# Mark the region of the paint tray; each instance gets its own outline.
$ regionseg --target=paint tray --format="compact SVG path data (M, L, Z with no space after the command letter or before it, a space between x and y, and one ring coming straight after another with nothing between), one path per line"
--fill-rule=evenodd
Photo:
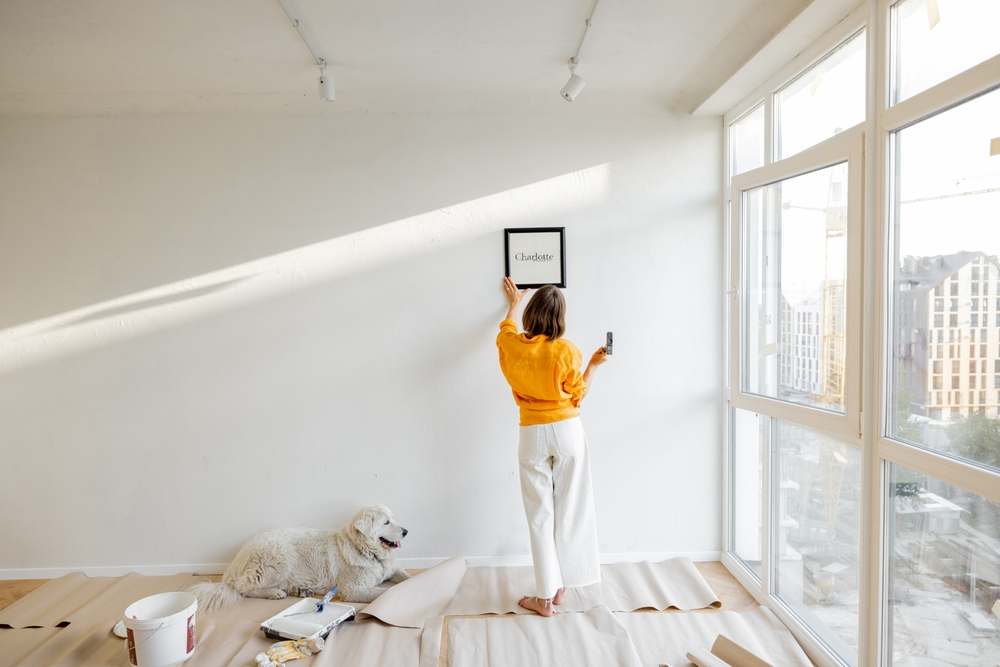
M260 629L269 639L308 639L320 637L325 639L336 625L352 619L357 615L354 606L337 603L327 602L322 612L316 611L317 600L313 598L305 598L262 623Z

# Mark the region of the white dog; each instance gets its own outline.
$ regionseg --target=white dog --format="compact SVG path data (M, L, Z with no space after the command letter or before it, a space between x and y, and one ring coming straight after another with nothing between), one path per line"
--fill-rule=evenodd
M189 589L198 599L199 609L210 611L227 607L245 597L280 599L304 589L314 592L325 592L336 585L343 600L351 602L370 602L386 590L377 586L386 580L397 584L410 576L397 562L393 551L401 546L401 540L409 532L394 521L389 510L381 505L361 509L346 527L336 531L304 528L279 528L256 535L244 544L224 574L221 583L201 583Z

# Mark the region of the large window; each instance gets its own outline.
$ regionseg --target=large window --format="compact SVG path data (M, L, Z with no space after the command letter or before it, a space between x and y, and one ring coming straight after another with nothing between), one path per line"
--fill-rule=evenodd
M847 256L847 163L840 163L743 192L744 244L743 262L746 297L743 302L743 391L844 414L845 329L846 313L845 292Z
M885 598L890 646L890 664L898 667L926 664L959 665L994 665L1000 663L1000 645L991 608L996 604L1000 577L1000 504L892 463L887 486L889 574Z
M797 155L735 176L732 180L731 221L732 252L731 273L740 283L733 288L731 358L733 377L739 378L729 399L736 407L783 418L813 420L827 430L853 440L860 434L860 403L857 393L845 390L858 384L860 371L860 277L850 275L849 267L861 265L861 242L863 143L860 129L839 134Z
M778 457L776 469L778 476L773 482L778 502L775 506L776 537L775 560L776 574L775 593L835 651L849 659L857 655L859 619L859 544L861 520L861 455L859 450L835 439L796 424L779 421L776 437Z
M827 138L793 156L733 176L731 196L732 275L738 278L731 310L732 418L731 492L733 499L731 552L792 619L808 628L825 649L852 666L858 663L861 504L860 401L853 388L860 382L860 286L863 148L862 130L856 128ZM760 487L764 495L757 506L771 508L759 559L747 545L758 522L748 515L749 485ZM745 414L756 414L768 475L750 465L750 429Z
M1000 4L994 0L904 0L893 5L891 16L895 47L891 54L895 61L890 73L892 77L891 103L898 103L1000 53L997 27L1000 23Z
M993 0L869 0L727 114L728 309L727 314L727 541L724 562L751 591L793 630L817 665L879 667L1000 664L1000 181L1000 2Z
M775 136L775 157L782 160L865 120L865 95L865 32L861 31L775 93L774 106L776 119Z
M1000 392L994 390L996 366L1000 363L1000 327L995 306L1000 293L1000 156L990 154L990 140L1000 136L1000 89L971 100L892 134L892 160L897 164L892 185L893 234L892 259L895 270L892 375L896 385L890 436L1000 469ZM936 291L952 296L949 320L934 317ZM950 362L946 382L943 361Z

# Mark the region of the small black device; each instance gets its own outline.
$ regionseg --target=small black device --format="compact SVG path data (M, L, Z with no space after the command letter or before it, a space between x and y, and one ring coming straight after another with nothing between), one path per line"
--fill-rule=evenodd
M605 351L607 355L611 355L613 347L613 339L612 332L607 332Z

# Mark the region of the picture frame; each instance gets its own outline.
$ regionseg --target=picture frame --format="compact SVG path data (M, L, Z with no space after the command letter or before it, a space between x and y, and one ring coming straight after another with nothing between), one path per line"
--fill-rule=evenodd
M566 288L565 227L540 227L538 228L508 228L504 230L505 262L505 276L510 277L519 288L537 288L547 285L553 285L560 288Z

